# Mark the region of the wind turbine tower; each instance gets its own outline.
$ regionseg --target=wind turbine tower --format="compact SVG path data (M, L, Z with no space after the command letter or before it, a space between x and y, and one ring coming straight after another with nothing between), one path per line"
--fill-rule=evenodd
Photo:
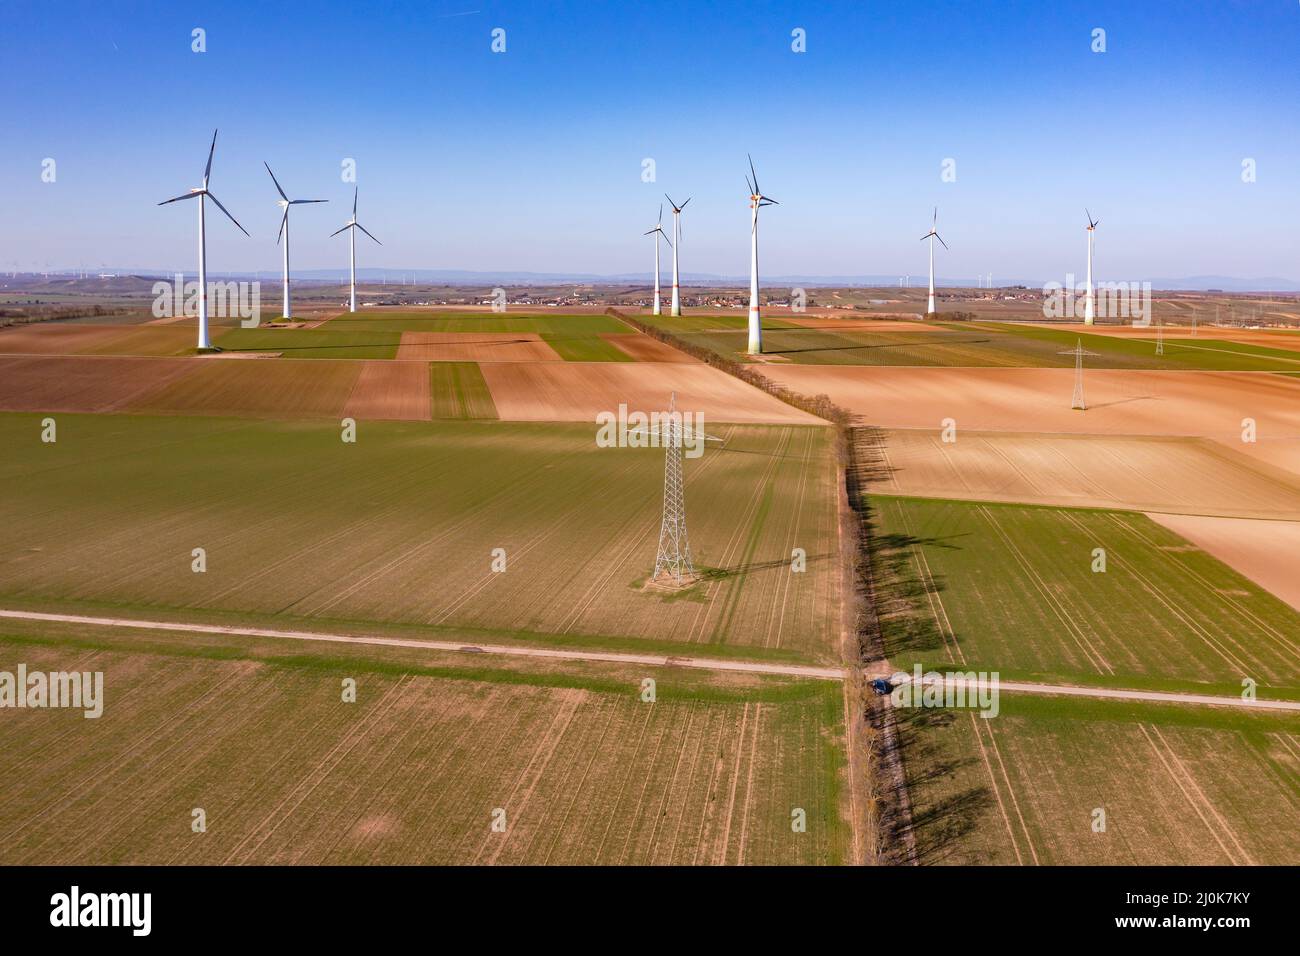
M660 275L660 239L669 242L670 246L674 248L674 306L678 307L678 311L672 314L680 314L678 303L676 276L676 256L674 244L668 239L662 228L662 204L661 204L657 225L642 235L654 235L655 254L653 315L657 316L661 314Z
M208 327L208 311L206 273L205 206L205 200L210 198L225 215L247 236L250 235L243 228L208 189L217 133L215 129L201 187L192 187L187 193L159 203L161 205L198 197L199 227L199 258L198 267L199 301L198 349L203 350L211 349Z
M355 229L359 229L379 245L383 244L357 222L357 190L354 186L354 202L351 220L343 227L331 234L331 238L346 230L349 231L350 245L350 312L354 313L357 311L356 304Z
M306 204L327 202L327 200L290 200L287 196L275 177L268 164L263 161L281 197L277 202L283 209L283 215L279 233L277 237L277 244L283 237L283 269L282 284L283 300L282 317L288 319L292 317L291 308L290 279L289 232L288 225L289 209L292 204Z
M765 206L779 204L776 200L766 197L761 193L752 161L752 157L748 157L751 172L746 181L750 195L751 221L751 266L750 299L748 318L748 354L762 354L762 345L758 261L758 237L757 230L759 210Z
M936 313L935 298L934 265L934 253L933 242L937 239L947 251L948 248L937 232L937 207L935 207L932 220L932 228L921 239L921 241L930 240L929 251L929 286L927 314L932 314Z
M675 316L681 316L679 281L679 261L678 252L681 237L680 214L687 204L691 201L690 197L679 206L665 193L665 198L667 198L672 208L674 221L674 238L670 244L673 249L673 276L670 315ZM658 247L656 238L656 256L658 253Z
M1087 260L1084 325L1093 325L1095 318L1095 300L1093 284L1093 262L1095 229L1100 220L1093 221L1089 211L1085 209L1088 218L1087 235Z

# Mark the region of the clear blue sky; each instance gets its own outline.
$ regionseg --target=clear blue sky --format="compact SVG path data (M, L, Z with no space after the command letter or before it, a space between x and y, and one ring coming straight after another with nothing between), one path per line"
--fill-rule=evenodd
M340 162L357 159L361 221L386 244L363 249L364 266L615 273L649 268L649 240L662 192L695 197L684 217L683 269L693 272L748 273L748 212L743 179L746 152L753 152L764 189L783 204L763 211L762 257L767 274L923 274L930 207L940 206L940 275L1055 278L1083 267L1085 204L1099 217L1098 270L1111 279L1219 274L1300 278L1300 4L1297 0L1133 2L614 3L391 2L133 3L6 0L1 7L0 267L147 266L194 270L196 225L192 204L153 205L199 183L212 128L221 128L211 187L254 237L247 240L223 219L208 219L212 270L277 270L278 207L261 161L268 160L291 195L332 201L295 210L294 254L303 269L346 266L346 239L325 237L347 219L352 189L340 181ZM191 53L192 28L207 30L207 53ZM807 53L791 52L791 29L807 30ZM1107 53L1090 52L1094 27L1106 29ZM504 55L489 50L494 27L507 30ZM57 183L40 182L45 157L57 161ZM645 156L657 162L657 183L640 181ZM1257 162L1257 183L1240 181L1245 157ZM941 162L955 159L957 182L940 182Z

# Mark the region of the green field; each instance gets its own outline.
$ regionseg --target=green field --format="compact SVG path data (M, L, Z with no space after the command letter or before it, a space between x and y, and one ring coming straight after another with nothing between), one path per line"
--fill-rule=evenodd
M551 864L838 863L845 857L850 832L841 815L843 709L838 685L765 678L721 681L671 670L593 664L578 670L473 665L470 655L302 644L289 649L248 640L7 621L0 623L0 668L100 670L104 676L102 717L87 721L78 710L26 710L9 713L0 730L0 772L6 781L0 864L247 863L358 864ZM657 679L657 701L640 700L641 679ZM807 831L794 834L789 823L794 808L806 811ZM356 681L356 702L342 701L343 680ZM194 808L205 813L206 833L192 830ZM504 833L491 830L496 809L504 810Z
M490 391L477 363L469 362L430 362L432 418L460 420L473 419L494 419L498 417Z
M569 334L543 332L541 338L552 347L561 358L568 361L611 362L631 362L635 359L606 340L595 335L574 336Z
M954 708L899 711L918 860L923 864L1192 865L1294 864L1300 848L1292 821L1300 810L1300 725L1294 717L1233 709L1036 697L1002 693L999 715L988 720ZM1105 832L1093 832L1097 810L1104 811Z
M976 670L999 671L1005 679L1036 677L1052 681L1186 690L1208 686L1228 694L1240 693L1242 679L1253 679L1264 695L1300 697L1300 613L1183 539L1137 513L878 496L871 497L881 579L890 582L885 634L888 655L897 668L909 671L914 661L960 663ZM1096 547L1106 551L1106 571L1092 571Z
M213 343L224 351L279 352L286 357L311 358L390 359L395 357L400 339L400 332L383 329L340 329L324 326L316 329L296 328L259 328L255 329L231 328L220 331L213 336Z
M593 426L471 422L361 423L355 444L342 443L337 421L310 423L182 417L59 415L58 444L42 444L38 415L0 415L0 439L8 451L0 470L7 492L0 504L0 605L150 613L211 612L270 619L398 622L440 633L615 647L696 644L761 656L837 661L839 624L835 467L829 430L815 427L722 426L723 444L684 464L692 551L706 578L684 594L645 588L654 563L661 513L664 455L660 449L597 448ZM791 572L791 554L797 546L807 553L807 571ZM194 548L206 548L207 572L190 570ZM497 574L490 567L495 549L505 550L508 570Z

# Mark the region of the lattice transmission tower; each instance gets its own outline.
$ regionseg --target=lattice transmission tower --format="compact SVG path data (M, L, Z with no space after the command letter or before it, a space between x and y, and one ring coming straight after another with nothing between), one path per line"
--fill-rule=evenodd
M1099 354L1083 349L1080 338L1074 349L1061 351L1058 354L1075 356L1075 378L1071 409L1086 410L1086 405L1084 397L1083 376L1083 359L1084 355L1093 356Z
M692 426L685 423L682 414L675 410L675 394L673 392L666 420L658 425L659 437L665 453L663 511L659 541L652 581L659 584L669 583L681 587L693 582L699 577L693 565L687 528L684 495L684 483L682 466L684 438L689 437L694 441L697 437ZM701 433L697 440L719 440Z

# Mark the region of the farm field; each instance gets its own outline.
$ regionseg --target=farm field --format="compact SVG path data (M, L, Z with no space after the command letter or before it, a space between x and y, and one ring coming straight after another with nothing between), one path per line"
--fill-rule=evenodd
M342 410L344 416L360 420L428 420L431 416L432 402L428 367L423 363L371 361L365 363Z
M869 490L880 494L1163 512L1300 520L1300 475L1274 468L1220 443L1194 438L1125 437L960 431L956 441L944 442L940 429L889 430L878 435L885 468L879 478L870 483Z
M1000 714L987 720L965 709L900 711L918 857L922 864L1079 865L1291 865L1300 853L1300 840L1290 822L1300 810L1300 732L1294 719L1218 708L1193 708L1164 704L1128 704L1002 695ZM1096 810L1105 813L1105 832L1093 832Z
M7 782L0 863L345 864L542 864L841 863L850 830L841 816L843 709L838 685L773 679L716 680L652 671L661 689L654 704L638 697L645 669L589 666L578 673L456 667L415 651L398 658L328 654L286 656L224 641L219 648L166 637L123 639L83 628L33 633L20 621L0 625L0 656L45 669L90 669L104 672L104 714L86 721L78 711L15 711L0 730L0 770ZM356 703L341 702L342 679L356 680ZM807 832L791 832L792 809L806 811ZM206 813L206 833L190 829L196 806ZM505 832L490 829L496 809L504 810Z
M1259 341L1248 340L1244 332L1227 341L1214 338L1218 330L1205 330L1198 339L1169 337L1162 357L1155 355L1155 328L1136 330L1146 334L1141 338L1112 331L1101 333L1063 326L1000 322L912 322L790 315L780 320L764 319L764 356L748 356L745 324L719 326L701 319L690 323L642 317L696 344L737 360L796 365L946 367L1073 368L1074 358L1059 353L1080 343L1096 355L1088 357L1090 367L1107 369L1258 371L1300 371L1299 335L1279 342L1261 331Z
M246 329L238 327L222 329L213 334L213 344L226 352L276 353L287 358L312 359L390 359L397 357L401 336L399 332L377 329L337 330L328 323L318 328L268 328Z
M955 419L959 437L965 430L1098 435L1142 435L1210 438L1253 458L1300 475L1300 380L1281 375L1252 373L1091 370L1085 373L1086 412L1070 408L1075 373L1069 369L909 369L811 368L770 364L762 371L767 378L805 394L823 393L877 427L888 429L939 429L945 417ZM1242 420L1255 419L1256 442L1242 442Z
M440 362L428 365L432 407L432 417L442 419L493 419L498 417L496 408L486 382L477 363L469 362L460 363Z
M673 392L678 410L702 412L708 422L762 422L825 425L823 421L703 363L564 363L486 363L480 366L501 419L515 421L573 421L594 422L597 414L616 411L621 403L646 413L667 409Z
M1188 690L1196 685L1215 686L1230 694L1239 693L1243 678L1257 682L1262 697L1273 691L1284 697L1300 696L1300 614L1264 589L1145 516L1136 513L875 496L871 497L883 580L893 582L893 615L885 632L886 653L895 669L910 670L914 662L956 664L963 670L998 671L1008 680L1036 675L1050 681ZM1094 571L1097 547L1105 550L1105 572Z
M419 332L408 331L400 333L401 341L396 357L403 360L472 362L485 361L561 361L561 356L536 333L512 333L494 332L472 333L450 332Z
M1300 575L1295 572L1300 566L1300 520L1265 520L1209 516L1198 514L1148 514L1151 519L1191 542L1266 589L1296 609L1300 611Z
M207 610L289 620L381 621L530 641L625 647L647 640L664 646L725 645L755 653L829 662L839 661L839 572L835 469L830 430L819 427L708 426L725 443L684 464L692 550L706 580L683 594L647 589L661 522L663 450L596 447L595 426L460 422L360 423L355 444L342 443L337 423L287 422L170 416L58 416L58 443L42 444L38 415L3 415L0 430L7 454L0 471L9 492L0 503L0 602L34 609L82 607L153 613ZM792 549L806 550L807 571L791 572ZM206 551L206 572L191 571L192 550ZM508 569L495 573L490 566L497 548L504 549ZM328 363L296 363L316 370Z

